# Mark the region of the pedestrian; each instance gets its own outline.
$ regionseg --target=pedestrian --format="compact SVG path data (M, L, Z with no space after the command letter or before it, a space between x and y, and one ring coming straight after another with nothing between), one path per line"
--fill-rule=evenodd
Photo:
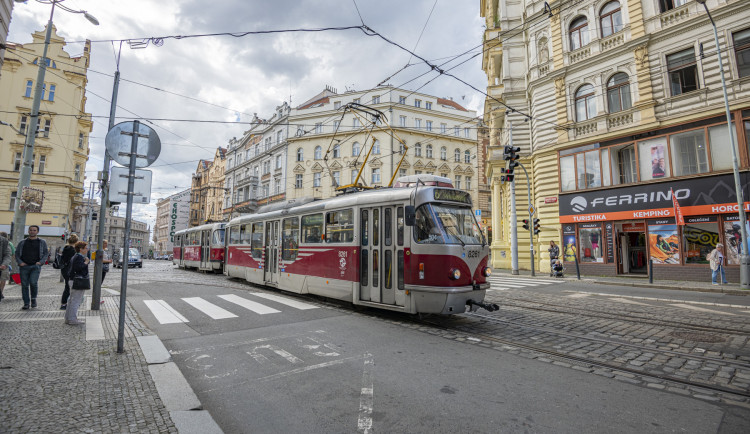
M710 268L712 271L712 285L718 285L717 280L716 282L717 275L720 272L723 285L728 283L725 276L724 263L723 244L718 243L715 249L710 252L707 258L710 262Z
M17 271L18 266L15 257L15 247L9 236L6 232L0 232L0 236L5 233L4 238L7 238L11 251L11 263L8 268L9 270L9 275L8 284L12 285L15 284L13 279L14 271Z
M49 252L46 241L38 237L39 230L39 226L35 225L30 225L28 229L28 238L20 241L16 249L15 256L19 266L22 289L22 295L24 304L21 310L26 310L37 307L38 281L42 265L48 260Z
M77 235L73 234L69 236L67 244L62 250L60 258L60 269L61 275L64 281L64 291L62 295L60 309L65 310L67 306L67 302L70 294L70 279L69 275L70 269L70 263L76 252L74 247L78 240Z
M9 278L10 274L9 270L12 257L12 253L8 236L6 232L0 232L0 302L4 297L3 292L6 282Z
M550 246L548 250L549 254L551 271L550 269L550 276L554 275L553 274L553 270L555 262L559 257L559 252L560 254L559 248L555 243L554 241L550 241Z
M69 276L72 284L65 314L65 323L71 325L79 325L85 323L77 318L78 309L83 299L84 291L90 289L89 271L88 268L90 261L87 255L88 251L88 244L84 241L78 241L75 245L75 249L76 253L71 260Z
M110 265L112 261L107 251L108 244L108 240L103 240L103 244L102 251L103 252L102 259L102 276L101 281L103 282L106 275L109 270Z

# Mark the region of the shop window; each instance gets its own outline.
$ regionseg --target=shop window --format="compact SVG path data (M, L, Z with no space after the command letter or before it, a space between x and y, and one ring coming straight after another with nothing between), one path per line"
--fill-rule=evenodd
M696 174L708 172L708 158L705 140L705 129L700 129L670 136L671 151L672 155L674 175L678 176Z
M604 246L603 242L601 225L597 225L597 227L583 227L586 225L581 225L579 228L580 258L581 262L593 262L602 263L604 262L603 255Z
M297 217L283 219L282 246L282 260L291 261L297 259L299 239L299 221Z
M650 259L656 264L680 264L680 251L678 229L677 225L673 224L665 225L649 225L648 230Z
M733 34L734 47L739 77L745 77L750 76L750 29L746 29Z
M569 34L570 38L570 51L576 50L588 44L589 42L588 25L586 17L579 17L572 22L570 26Z
M600 13L600 20L602 37L606 37L622 30L622 23L621 8L619 2L613 1L606 4L602 9Z
M607 87L607 94L608 108L610 113L613 113L629 109L632 105L631 100L629 81L627 74L623 73L617 73L608 80Z
M714 217L714 222L706 223L686 223L682 230L683 236L683 251L686 264L708 264L707 256L715 247L719 240L719 227Z
M699 89L699 84L697 67L695 54L693 47L667 56L667 63L670 86L672 97Z
M643 181L668 177L670 172L669 163L667 156L667 141L666 137L643 141L638 143L638 148L640 172L640 180Z
M301 236L305 243L321 243L323 239L323 213L311 215L302 217L301 228Z
M724 252L726 259L728 265L740 265L740 256L738 250L741 243L741 227L738 220L734 220L732 221L723 221L723 228L725 241L724 244L725 245Z
M348 243L352 242L354 238L353 210L349 209L336 211L326 213L326 243Z

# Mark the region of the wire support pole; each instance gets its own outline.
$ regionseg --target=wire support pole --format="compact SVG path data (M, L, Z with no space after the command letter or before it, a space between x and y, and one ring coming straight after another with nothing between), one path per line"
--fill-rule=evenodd
M529 209L529 224L530 246L530 264L531 276L535 278L535 266L534 243L534 230L533 217L534 213L531 198L530 187L531 181L525 168L524 165L519 162L519 166L523 169L527 180L527 189Z

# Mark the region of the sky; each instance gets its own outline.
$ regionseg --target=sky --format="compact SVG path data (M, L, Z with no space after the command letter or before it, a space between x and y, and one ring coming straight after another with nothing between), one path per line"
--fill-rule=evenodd
M139 119L157 131L163 145L160 156L149 168L153 173L151 203L133 206L133 217L154 226L157 200L190 187L190 179L200 159L212 160L217 146L226 147L230 139L244 135L254 114L267 119L285 100L295 107L323 90L327 84L339 91L372 89L382 83L441 97L448 97L481 114L485 96L456 79L432 71L421 60L376 36L369 36L359 29L251 34L239 37L220 35L176 39L169 36L182 36L301 29L325 29L365 25L389 39L483 91L487 82L481 67L481 46L484 27L477 0L76 0L64 0L64 7L86 11L101 23L96 27L82 16L56 8L53 20L59 34L69 42L65 49L71 56L83 53L82 40L92 40L91 61L88 76L86 111L95 117L89 144L91 151L86 169L86 190L102 168L117 52L121 77L117 102L117 123ZM8 42L31 43L31 32L44 30L52 5L31 0L14 4ZM133 48L123 40L147 40L145 48ZM161 37L164 44L155 45L152 39ZM125 216L124 204L118 214Z

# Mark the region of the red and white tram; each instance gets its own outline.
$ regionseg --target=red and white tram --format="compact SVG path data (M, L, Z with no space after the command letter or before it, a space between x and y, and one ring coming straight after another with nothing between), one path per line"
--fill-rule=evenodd
M223 268L225 248L224 231L225 233L225 223L213 223L186 229L176 232L174 236L173 259L173 263L181 268L194 268L205 271L217 271L221 272Z
M418 186L407 188L387 188L342 195L331 199L295 204L233 219L227 225L227 249L224 274L257 284L274 286L287 291L304 294L313 294L373 307L409 313L455 314L482 307L494 311L498 306L483 303L491 269L487 266L489 247L474 217L469 192L432 186Z

